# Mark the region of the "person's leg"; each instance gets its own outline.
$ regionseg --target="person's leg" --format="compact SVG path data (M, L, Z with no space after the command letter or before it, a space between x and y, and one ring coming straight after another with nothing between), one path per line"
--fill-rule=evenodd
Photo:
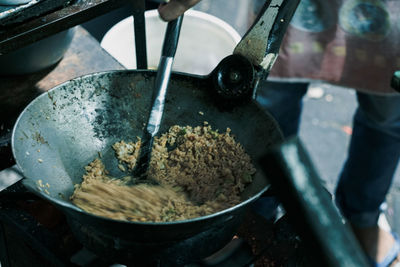
M357 93L357 98L359 105L354 117L352 135L347 160L340 175L335 194L337 203L343 214L355 229L355 233L364 248L370 256L380 262L394 241L392 237L377 226L378 218L381 212L380 207L384 201L390 187L400 156L400 96L378 96L361 93Z
M368 226L375 225L378 219L380 212L380 206L384 201L391 184L400 156L400 96L378 96L359 93L357 95L359 106L355 114L353 124L353 132L348 153L348 157L341 173L336 191L336 200L346 218L354 224L360 226Z
M257 93L257 102L276 119L285 137L297 135L298 132L302 107L302 99L308 88L309 83L272 82L268 81L263 83L260 87Z
M275 82L264 82L258 91L256 99L263 109L270 113L277 121L285 137L289 137L298 133L302 104L302 99L307 91L308 83L297 83ZM268 219L273 219L277 208L279 204L278 200L274 197L262 197L253 204L253 210Z

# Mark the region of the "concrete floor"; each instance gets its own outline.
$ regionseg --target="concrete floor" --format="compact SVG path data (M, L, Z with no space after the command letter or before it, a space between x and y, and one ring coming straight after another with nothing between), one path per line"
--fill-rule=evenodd
M311 85L304 100L304 107L301 119L300 130L300 137L304 143L322 180L324 180L328 189L332 192L335 188L338 177L345 159L350 139L352 123L352 117L356 108L356 101L355 92L351 90L334 86L327 84L320 83Z
M355 91L327 84L313 84L309 90L308 95L305 99L300 130L300 137L304 143L322 180L326 182L327 187L332 193L335 187L339 173L346 158L348 145L351 137L352 117L356 108L356 102ZM394 177L393 184L390 192L387 197L387 210L386 215L390 225L396 232L400 232L400 168L398 167Z

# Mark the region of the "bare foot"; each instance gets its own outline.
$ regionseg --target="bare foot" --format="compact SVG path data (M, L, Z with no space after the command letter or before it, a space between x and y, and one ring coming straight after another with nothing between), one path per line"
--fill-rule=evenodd
M370 258L375 260L375 262L382 262L394 244L395 240L392 235L392 234L384 230L377 226L362 228L352 226L355 235L359 241L361 246ZM394 266L398 263L400 263L400 259L399 254L396 259L390 266Z

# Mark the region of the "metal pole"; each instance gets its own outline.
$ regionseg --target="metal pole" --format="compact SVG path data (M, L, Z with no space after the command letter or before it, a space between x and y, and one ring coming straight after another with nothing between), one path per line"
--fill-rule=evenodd
M134 21L134 33L135 39L136 57L137 69L147 69L147 58L146 43L145 20L145 0L132 0L132 9Z

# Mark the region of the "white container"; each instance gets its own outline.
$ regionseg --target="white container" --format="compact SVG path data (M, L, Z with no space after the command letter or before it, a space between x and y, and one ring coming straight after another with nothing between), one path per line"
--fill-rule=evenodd
M72 28L65 31L60 32L11 52L0 56L0 76L9 75L18 75L35 73L54 65L60 61L70 46L75 32L75 28Z
M234 48L241 38L239 34L230 25L214 16L198 11L190 10L185 13L174 63L173 70L192 74L205 75L210 73L224 57L232 54ZM124 66L128 69L136 69L135 38L134 40L133 18L128 17L115 25L106 33L101 42L101 46ZM160 19L157 10L145 11L148 69L156 69L158 65L163 41L167 23Z
M20 5L28 3L33 0L0 0L0 5Z

